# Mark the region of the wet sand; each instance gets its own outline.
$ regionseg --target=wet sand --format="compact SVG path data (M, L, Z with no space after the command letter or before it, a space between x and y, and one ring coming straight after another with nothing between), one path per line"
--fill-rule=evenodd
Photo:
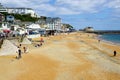
M120 80L120 46L110 44L102 41L99 43L97 39L94 37L97 35L93 34L91 34L76 32L78 33L72 33L68 35L63 34L55 36L47 37L43 38L45 39L43 46L37 48L32 45L29 45L29 53L25 54L22 54L22 58L18 60L14 58L16 57L14 56L0 56L0 80ZM118 54L116 55L118 56L113 57L113 51L116 50ZM34 41L40 40L39 39L39 38L34 39ZM33 43L37 43L39 42L35 42Z

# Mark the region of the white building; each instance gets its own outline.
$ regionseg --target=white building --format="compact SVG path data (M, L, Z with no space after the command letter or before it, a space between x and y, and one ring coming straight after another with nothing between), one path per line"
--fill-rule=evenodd
M7 27L9 26L5 23L2 23L1 27L0 28L0 29L4 30L2 29L9 29L7 30L11 29Z
M32 18L33 17L39 17L35 12L33 9L29 8L20 7L18 8L7 8L3 7L3 6L0 2L0 12L5 12L17 14L30 14Z
M57 18L53 18L50 17L46 18L46 21L47 29L54 30L61 30L61 18L55 17Z
M3 7L3 6L0 2L0 12L7 12L7 9Z
M89 32L90 32L94 31L93 27L86 27L84 30L84 31Z
M7 9L3 8L1 10L0 8L0 12L7 12Z
M30 8L7 8L7 12L9 13L20 14L30 14L32 18L33 17L38 17L34 10Z
M38 24L32 24L28 26L27 27L27 28L32 29L41 29L40 25Z

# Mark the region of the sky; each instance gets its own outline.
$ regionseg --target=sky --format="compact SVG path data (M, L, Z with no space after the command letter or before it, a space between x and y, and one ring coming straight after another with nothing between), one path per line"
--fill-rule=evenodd
M94 28L96 30L120 30L120 0L0 0L0 4L1 2L4 7L23 7L30 8L34 9L36 13L40 16L55 17L60 17L62 19L62 23L66 23L70 24L76 29L84 29L84 28L89 26Z

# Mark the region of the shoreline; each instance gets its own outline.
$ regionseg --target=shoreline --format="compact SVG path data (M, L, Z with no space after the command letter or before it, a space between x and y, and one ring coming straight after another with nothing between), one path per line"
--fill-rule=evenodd
M103 35L98 35L96 38L99 40L103 41L105 43L112 45L120 46L120 43L115 42L101 38L102 37L99 37Z

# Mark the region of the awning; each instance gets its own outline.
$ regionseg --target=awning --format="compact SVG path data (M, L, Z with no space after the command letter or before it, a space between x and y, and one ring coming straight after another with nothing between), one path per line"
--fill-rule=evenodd
M3 32L5 33L9 33L11 31L7 29L4 29Z

